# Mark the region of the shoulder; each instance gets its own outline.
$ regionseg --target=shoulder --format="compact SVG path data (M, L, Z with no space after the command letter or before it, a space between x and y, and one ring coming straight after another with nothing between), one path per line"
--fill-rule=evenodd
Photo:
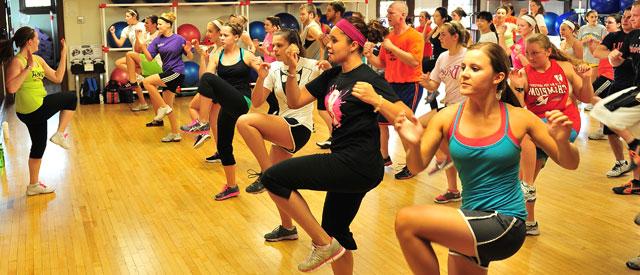
M572 72L573 70L573 64L568 61L556 61L556 62L561 69L566 73L568 72Z
M527 109L520 107L516 107L507 103L505 103L505 108L506 106L510 119L511 120L520 122L524 122L522 123L518 123L516 124L518 125L522 125L526 126L527 125L533 120L540 119L530 111ZM510 123L511 127L517 123L511 123Z

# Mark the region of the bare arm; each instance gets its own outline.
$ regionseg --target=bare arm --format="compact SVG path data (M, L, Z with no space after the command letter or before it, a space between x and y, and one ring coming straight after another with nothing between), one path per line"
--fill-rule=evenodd
M577 59L582 60L583 58L584 51L583 49L583 45L580 43L573 43L572 48L574 52L574 55Z
M425 169L430 162L444 137L444 125L451 119L447 119L450 115L447 109L455 109L453 108L447 108L440 112L436 113L427 126L426 131L416 117L400 114L395 120L394 125L406 149L406 165L413 174L417 174Z
M270 64L266 63L261 63L258 72L258 77L254 88L251 94L251 98L252 106L256 108L260 107L265 102L267 97L272 91L264 87L264 82L266 77L268 77Z
M555 110L547 113L547 118L549 122L545 125L539 118L532 113L520 108L517 113L528 123L527 132L535 144L539 147L555 162L563 168L573 170L577 169L579 164L579 153L576 147L568 141L571 130L572 122L562 112Z
M118 47L122 47L126 41L126 37L122 36L119 38L116 36L115 31L115 27L111 26L109 31L114 41Z
M579 101L589 103L594 96L594 92L593 87L591 84L591 75L590 73L591 69L587 64L580 65L574 68L572 64L568 62L557 62L559 63L573 88L573 92L575 96Z
M610 52L604 45L599 45L593 50L592 51L592 55L597 58L600 59L602 59L607 58Z
M19 90L28 74L30 74L33 66L33 64L30 66L23 66L15 56L9 64L5 73L6 84L6 88L7 92L11 94L15 94Z

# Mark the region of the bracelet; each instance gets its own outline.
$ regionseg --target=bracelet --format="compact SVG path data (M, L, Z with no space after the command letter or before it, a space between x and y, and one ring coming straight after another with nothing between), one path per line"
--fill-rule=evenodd
M373 111L373 112L377 113L380 109L384 101L383 102L383 98L382 95L379 95L379 101L377 105L375 107Z

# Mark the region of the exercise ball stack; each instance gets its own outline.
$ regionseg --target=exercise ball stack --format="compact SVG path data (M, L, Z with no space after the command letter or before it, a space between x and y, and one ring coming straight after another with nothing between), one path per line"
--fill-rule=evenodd
M202 40L201 39L201 34L197 27L191 24L181 24L177 29L177 34L181 35L186 41L190 42L195 39L198 41Z
M550 12L546 12L544 15L545 24L547 28L548 31L548 35L554 36L559 34L557 33L559 33L555 26L558 16L556 13Z
M283 28L294 29L298 31L300 31L300 27L296 17L288 13L279 13L275 16L280 18L281 26Z
M111 26L115 27L115 36L119 38L123 29L129 25L127 23L123 21L119 21L111 25ZM109 27L106 32L107 38L108 46L112 48L119 48L112 36L109 30L111 28ZM132 47L128 37L122 47L129 48L127 47Z
M254 21L249 24L249 32L250 36L252 39L256 39L260 41L263 41L266 34L264 23L260 21Z
M590 0L590 5L591 9L595 10L600 14L607 14L616 13L620 11L620 1L616 0L592 0L591 2Z
M184 62L185 68L185 72L184 87L193 87L198 85L199 79L199 66L197 63L190 61L186 61L188 62Z
M118 82L118 84L123 85L127 83L128 83L129 79L128 78L128 73L125 71L119 68L115 68L111 73L109 80L114 80Z

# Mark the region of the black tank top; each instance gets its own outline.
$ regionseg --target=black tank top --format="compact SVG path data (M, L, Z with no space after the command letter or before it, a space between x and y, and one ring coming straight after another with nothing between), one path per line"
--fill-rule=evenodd
M433 59L437 59L439 55L445 51L446 51L442 46L440 41L439 39L440 33L438 33L438 34L435 38L432 36L430 36L429 40L431 43L433 47L433 53L432 57Z
M224 49L222 50L219 58L219 62L217 68L217 72L218 76L226 81L235 88L239 91L245 96L251 98L250 81L250 75L251 69L243 60L243 54L244 50L240 47L240 58L238 62L232 65L227 66L223 65L222 60L224 52Z

